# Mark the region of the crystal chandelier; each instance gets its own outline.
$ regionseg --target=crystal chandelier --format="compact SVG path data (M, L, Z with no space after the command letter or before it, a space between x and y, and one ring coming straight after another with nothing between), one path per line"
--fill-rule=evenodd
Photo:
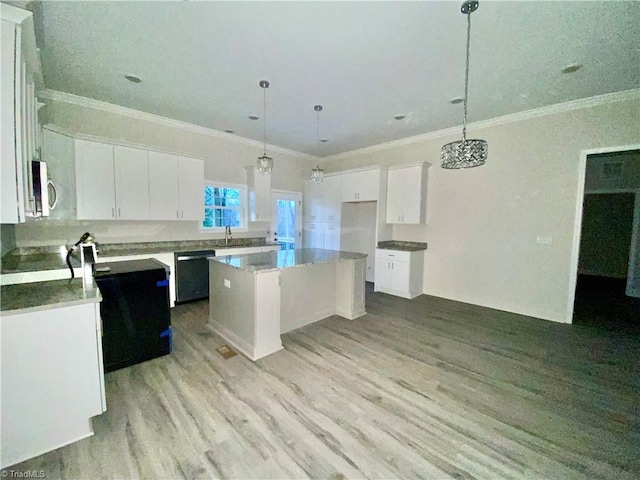
M311 180L317 184L322 182L324 177L324 170L317 165L316 167L312 169L311 176ZM317 138L320 142L319 128L320 118L320 112L324 108L320 105L314 105L314 109L317 113Z
M478 9L478 0L466 0L461 7L461 12L467 16L467 32L466 55L465 81L464 102L463 133L463 137L461 141L456 141L443 146L441 152L441 167L447 169L462 169L480 166L485 164L488 151L488 145L486 141L478 139L466 139L467 117L468 82L469 74L470 42L470 19L471 13Z
M263 155L258 158L257 163L257 167L259 172L264 175L270 175L273 169L273 159L266 154L266 147L267 143L266 132L266 90L270 85L269 81L263 80L259 82L260 87L263 88L263 134L264 146Z

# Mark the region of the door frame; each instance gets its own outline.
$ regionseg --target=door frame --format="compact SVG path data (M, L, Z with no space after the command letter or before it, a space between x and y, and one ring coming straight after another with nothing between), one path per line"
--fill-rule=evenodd
M633 150L640 150L640 143L631 144L609 147L581 150L579 158L576 201L574 220L574 226L570 265L568 288L568 296L567 307L565 315L565 323L572 323L578 272L578 263L582 225L583 203L586 187L585 183L586 177L587 157L594 154L611 153ZM640 195L636 194L636 199L634 211L634 229L632 235L632 246L635 262L635 249L633 243L637 240L638 236L637 230L639 226L637 219L636 210L638 208Z
M302 225L303 207L302 200L303 196L302 192L277 189L271 189L270 200L272 212L272 219L269 227L268 236L271 235L273 227L273 222L277 220L277 215L273 216L274 202L277 197L290 197L289 199L298 202L296 212L295 225L296 241L295 248L302 248ZM272 241L268 237L267 241Z

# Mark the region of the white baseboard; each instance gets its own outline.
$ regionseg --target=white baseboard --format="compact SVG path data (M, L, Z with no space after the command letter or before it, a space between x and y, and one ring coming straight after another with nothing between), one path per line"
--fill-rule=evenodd
M283 349L281 341L276 344L256 347L252 345L239 337L234 333L216 321L209 319L209 325L214 331L217 334L225 340L235 349L251 360L254 361Z

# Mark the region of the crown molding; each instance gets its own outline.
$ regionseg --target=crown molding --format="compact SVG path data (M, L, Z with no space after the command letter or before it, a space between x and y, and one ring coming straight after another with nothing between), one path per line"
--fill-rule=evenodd
M45 89L37 92L37 98L61 102L98 110L150 122L212 137L222 139L244 145L262 149L264 145L258 141L220 131L173 119L93 99L50 89ZM299 157L316 162L321 160L319 157L270 144L267 144L270 151L293 156Z
M591 97L576 100L533 109L490 119L469 123L467 128L480 129L504 125L545 116L624 101L640 99L640 88L627 90ZM321 163L349 158L381 151L434 139L460 134L462 130L461 125L379 144L322 158Z

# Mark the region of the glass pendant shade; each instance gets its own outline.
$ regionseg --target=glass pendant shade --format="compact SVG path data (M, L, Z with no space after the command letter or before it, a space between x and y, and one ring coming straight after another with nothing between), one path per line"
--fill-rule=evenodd
M324 177L324 170L319 167L319 165L314 168L313 168L311 173L311 177L310 177L313 182L317 184L322 182Z
M488 151L488 145L486 141L478 139L467 139L449 143L443 146L441 152L441 167L445 169L462 169L480 166L485 164Z
M273 169L273 159L265 154L265 155L258 157L257 163L257 167L259 172L264 175L270 175Z

